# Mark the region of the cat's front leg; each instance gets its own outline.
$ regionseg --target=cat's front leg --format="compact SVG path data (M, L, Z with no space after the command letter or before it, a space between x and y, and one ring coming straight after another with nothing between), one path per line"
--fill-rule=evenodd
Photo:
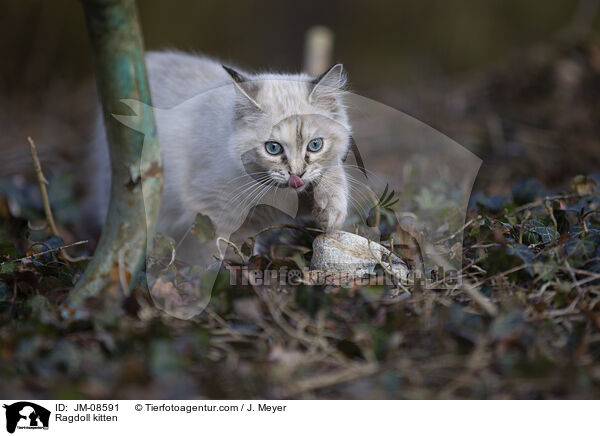
M346 177L344 170L342 166L336 166L327 170L314 188L314 204L313 215L316 217L320 227L329 232L341 228L347 216L348 200L349 195Z

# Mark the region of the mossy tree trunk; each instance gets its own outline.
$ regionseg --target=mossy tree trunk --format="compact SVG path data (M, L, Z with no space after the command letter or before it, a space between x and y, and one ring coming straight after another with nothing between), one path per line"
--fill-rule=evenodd
M101 102L110 155L112 176L111 198L105 226L93 259L89 264L65 306L67 316L80 317L85 316L82 303L89 297L97 294L117 277L124 286L130 287L144 263L148 237L152 235L158 214L163 181L159 147L151 104L151 98L145 66L144 47L135 0L81 0L83 6L92 47L98 92ZM118 115L131 115L131 101L140 102L136 106L138 113L125 124L118 120Z

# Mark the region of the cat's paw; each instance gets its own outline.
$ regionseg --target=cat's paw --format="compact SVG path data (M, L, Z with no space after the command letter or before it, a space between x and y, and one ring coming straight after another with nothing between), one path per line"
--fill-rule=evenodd
M338 230L343 226L347 213L347 202L342 198L334 197L330 197L326 203L320 202L315 202L315 207L313 211L313 214L316 218L320 227L328 232Z
M344 171L342 167L338 166L331 169L323 175L323 180L315 186L314 193L314 203L313 214L316 218L320 227L328 232L340 229L343 225L347 215L349 193Z

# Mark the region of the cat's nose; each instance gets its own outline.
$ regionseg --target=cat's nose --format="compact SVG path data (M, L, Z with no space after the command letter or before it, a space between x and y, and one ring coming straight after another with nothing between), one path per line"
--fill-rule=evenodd
M298 188L303 186L304 184L303 180L298 176L294 174L290 174L290 176L288 182L288 186L294 188Z

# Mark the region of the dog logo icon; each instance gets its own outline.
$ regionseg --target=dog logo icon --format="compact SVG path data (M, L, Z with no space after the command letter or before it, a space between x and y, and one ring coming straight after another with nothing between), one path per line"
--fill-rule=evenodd
M6 428L9 433L14 433L17 428L22 429L48 429L50 416L51 412L43 407L31 402L21 401L8 405L4 405L6 417Z

